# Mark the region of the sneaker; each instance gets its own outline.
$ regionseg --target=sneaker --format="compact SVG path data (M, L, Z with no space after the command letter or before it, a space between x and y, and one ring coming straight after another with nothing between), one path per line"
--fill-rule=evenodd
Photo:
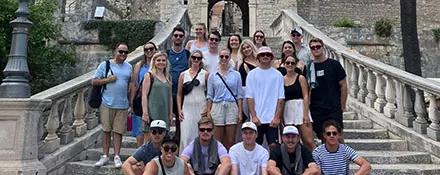
M121 158L117 155L115 155L114 158L114 163L116 168L120 168L122 165Z
M100 167L106 164L109 160L108 156L106 155L102 155L100 159L95 164L96 167Z

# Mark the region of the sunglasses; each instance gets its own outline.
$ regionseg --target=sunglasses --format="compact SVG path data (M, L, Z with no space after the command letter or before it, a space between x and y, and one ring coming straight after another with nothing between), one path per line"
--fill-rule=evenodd
M318 45L314 46L310 46L310 49L313 50L317 50L322 48L322 46L321 45Z
M338 133L335 131L331 132L326 132L325 134L328 136L336 136Z
M218 57L228 59L230 57L227 55L221 55Z
M153 47L149 48L144 48L144 52L146 52L150 51L150 52L155 50L155 48Z
M119 55L120 54L124 54L126 55L130 52L128 51L122 50L118 50Z
M193 56L191 56L191 59L195 60L199 60L199 61L203 59L203 57Z
M262 35L255 35L255 38L264 38L264 36Z
M210 41L215 42L213 41L217 42L221 40L218 38L209 38Z
M177 151L177 147L176 146L172 146L167 145L163 146L163 148L165 152L169 152L171 149L171 152L176 152Z
M159 134L159 135L163 133L164 131L165 130L155 129L150 132L154 135Z
M283 64L288 65L295 65L297 63L292 61L291 61L287 61Z
M272 57L273 56L272 53L261 53L257 55L260 55L258 56L265 57Z
M202 132L210 132L214 129L210 128L199 128L199 131Z
M301 35L297 33L292 33L291 36L294 37L300 37Z
M185 36L182 34L174 34L173 36L176 38L183 38Z

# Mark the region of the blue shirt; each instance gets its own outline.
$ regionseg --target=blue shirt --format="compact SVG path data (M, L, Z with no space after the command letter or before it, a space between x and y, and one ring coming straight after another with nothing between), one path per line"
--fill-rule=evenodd
M144 162L144 164L146 164L155 157L161 155L161 150L154 147L153 143L149 142L150 143L147 143L138 148L134 154L133 153L133 158L134 158L139 162Z
M214 72L209 75L208 82L207 98L213 102L219 102L224 101L231 102L235 102L235 100L231 93L228 90L220 78L217 74L217 72ZM225 78L224 76L223 78L226 82L233 93L237 99L242 99L244 95L244 90L243 92L242 86L241 75L236 71L231 68L230 68Z
M183 49L179 52L176 53L173 49L169 49L167 52L168 56L168 59L170 63L170 73L172 80L172 92L173 96L176 96L177 92L178 80L181 72L182 72L187 69L188 69L189 65L187 51L184 49Z
M150 66L147 64L143 64L140 68L139 70L137 82L137 87L138 87L140 82L144 79L144 75L149 71Z
M102 105L108 108L115 109L126 109L129 107L128 98L128 84L129 84L132 71L132 67L129 63L125 62L118 64L114 63L110 60L110 69L107 75L108 78L112 73L117 77L116 81L112 82L106 84L106 88L103 92L102 97ZM100 63L93 78L96 79L101 79L105 77L106 61Z

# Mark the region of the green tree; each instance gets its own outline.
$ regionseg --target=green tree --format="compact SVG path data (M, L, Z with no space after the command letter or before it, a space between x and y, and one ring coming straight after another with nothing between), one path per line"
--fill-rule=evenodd
M36 93L61 83L76 76L74 69L75 60L72 48L64 46L57 45L55 41L60 35L60 26L55 21L53 15L57 7L57 2L53 0L37 0L36 2L30 5L30 15L29 17L33 24L30 30L28 44L28 63L30 71L32 77L31 81L32 93ZM8 23L15 18L15 12L18 7L17 0L3 0L0 4L0 69L3 70L7 62L11 42L12 26Z

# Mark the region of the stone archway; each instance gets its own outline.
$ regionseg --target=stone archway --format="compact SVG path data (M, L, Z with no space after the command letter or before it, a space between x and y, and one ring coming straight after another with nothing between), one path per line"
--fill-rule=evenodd
M249 0L228 0L237 4L240 9L242 13L243 28L242 33L243 31L243 36L249 36L250 30L250 21L249 10L250 12L249 4ZM209 13L213 7L217 2L223 1L225 0L208 0L208 5L207 12L205 13Z

